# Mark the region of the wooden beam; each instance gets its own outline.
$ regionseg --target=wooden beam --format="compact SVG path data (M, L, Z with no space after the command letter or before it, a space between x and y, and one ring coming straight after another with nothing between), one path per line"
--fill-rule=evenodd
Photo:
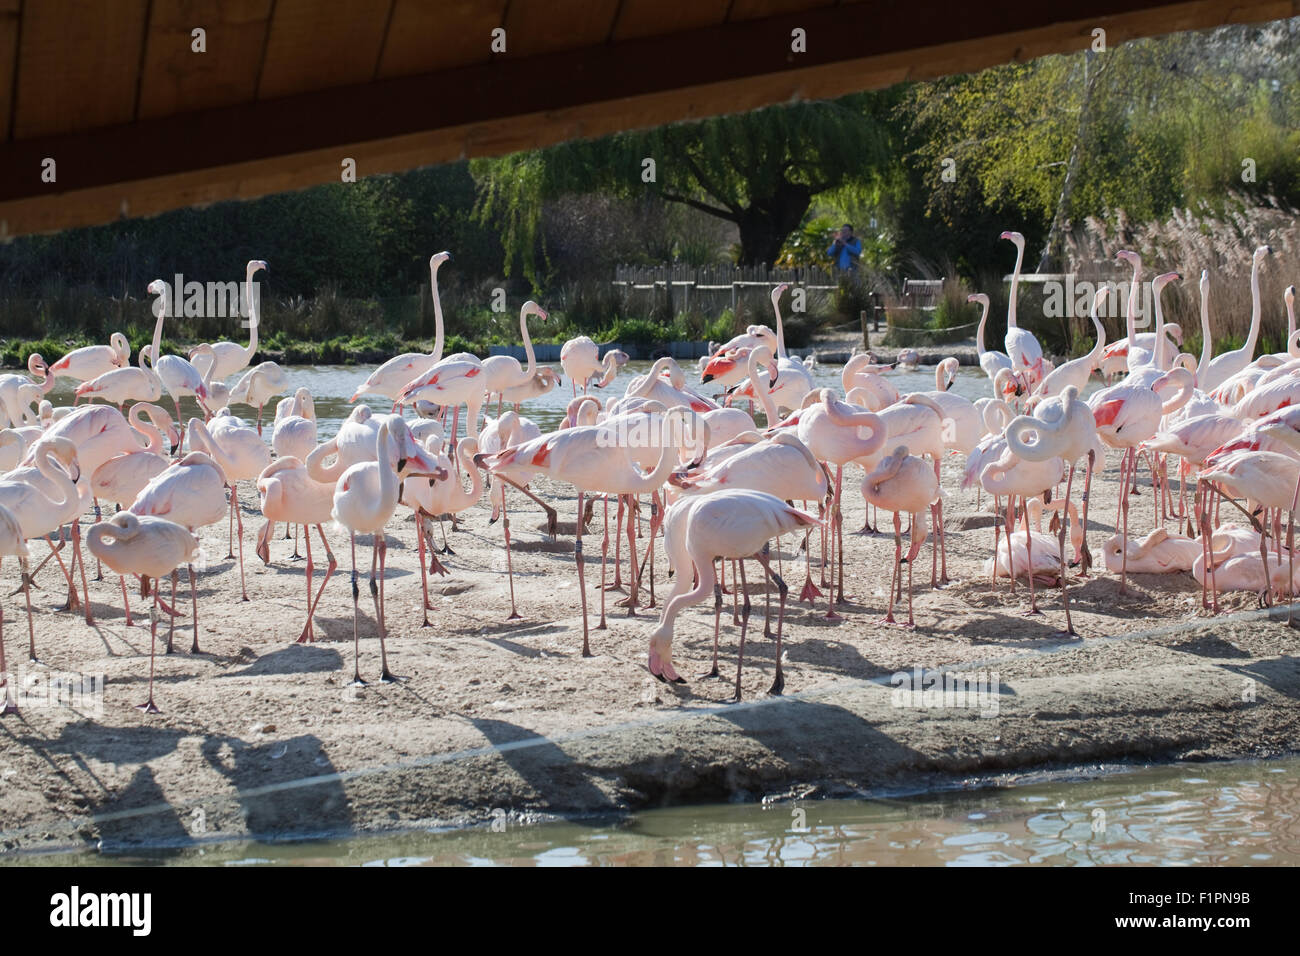
M338 180L343 157L354 158L360 176L481 155L495 155L569 140L804 99L816 99L1086 47L1096 26L1105 28L1111 46L1133 37L1296 15L1300 0L1196 0L1180 3L1061 0L1049 7L1027 0L992 9L974 3L959 8L934 0L900 1L888 5L858 4L596 46L584 51L497 60L436 73L397 78L0 146L0 236L53 230L213 201L251 197ZM47 155L58 158L58 183L40 183L40 160ZM790 30L797 25L807 30L808 54L790 53Z

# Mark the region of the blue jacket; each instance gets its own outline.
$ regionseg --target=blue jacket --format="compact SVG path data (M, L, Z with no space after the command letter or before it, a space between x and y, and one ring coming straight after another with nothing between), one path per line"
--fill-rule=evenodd
M861 255L862 247L859 238L854 236L841 245L838 255L836 257L834 241L826 250L826 255L835 257L835 267L842 270L850 270L856 268L857 260Z

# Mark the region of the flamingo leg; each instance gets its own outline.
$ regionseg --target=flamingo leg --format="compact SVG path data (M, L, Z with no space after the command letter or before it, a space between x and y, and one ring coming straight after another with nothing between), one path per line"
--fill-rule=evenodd
M513 581L513 577L510 534L510 520L507 512L506 493L502 487L502 525L504 534L510 596L511 600L511 613L506 620L516 620L521 618L517 610Z
M1081 522L1082 538L1080 564L1080 577L1087 577L1092 561L1087 542L1088 512L1090 485L1096 465L1096 454L1094 449L1090 449L1087 458L1087 467L1082 501Z
M3 707L0 711L0 716L18 712L18 707L15 699L5 657L3 631L3 607L0 605L0 686L5 687L5 698Z
M621 574L621 545L622 537L620 532L623 525L625 502L624 496L619 495L617 502L615 533L615 552L614 579L608 590L622 590L623 586ZM608 536L608 505L606 501L606 536ZM602 543L602 554L606 553L607 546ZM602 588L604 588L604 573L602 568Z
M895 541L895 557L894 568L889 589L889 597L886 616L883 622L891 624L896 623L893 613L896 583L900 577L902 552L901 543L901 518L896 511L894 517Z
M779 601L775 656L775 672L773 682L768 691L769 695L779 695L783 692L785 683L783 673L783 626L788 590L787 584L779 574L772 571L770 564L770 544L765 544L762 550L753 557L761 563L766 575L778 586Z
M558 521L558 514L555 508L545 502L527 488L499 474L495 477L520 491L544 509L547 516L547 534L554 540L557 531Z
M738 702L742 699L741 682L741 674L743 666L743 656L751 610L751 603L746 592L746 599L743 607L739 640L736 683L732 702ZM743 559L740 566L740 572L743 582ZM715 644L715 671L716 669L716 642Z
M712 667L708 673L701 675L701 679L719 678L720 674L718 666L718 654L721 610L723 602L721 589L720 585L715 583L714 590L715 622L713 640L713 646ZM725 558L718 559L725 563Z
M1128 531L1129 495L1127 491L1129 487L1129 482L1133 480L1133 474L1136 470L1136 458L1132 448L1125 453L1124 461L1127 465L1127 471L1122 464L1121 473L1121 484L1120 507L1122 514L1122 535L1121 539L1123 547L1121 578L1119 594L1127 594L1126 579Z
M307 554L306 559L305 575L307 602L307 618L303 629L295 643L302 643L315 642L312 626L313 594L313 575L314 567L309 534L306 543Z
M133 623L131 617L127 592L124 575L119 575L119 577L124 604L125 618L125 627L131 627Z
M88 625L94 625L91 605L89 600L87 582L84 558L81 554L80 544L81 540L79 519L73 519L71 532L74 548L74 560L79 562L85 609L85 620Z
M600 622L596 627L597 631L607 629L606 616L606 590L605 583L609 545L608 510L608 495L604 495L604 528L601 545L601 580L599 589L601 596L601 613ZM622 502L620 497L620 512Z
M26 573L27 559L20 559L20 569L23 575L23 582L22 589L24 593L29 629L29 658L33 661L37 660L34 641L34 626L30 593L30 585Z
M318 524L316 528L322 544L326 551L328 563L324 579L309 609L309 615L313 616L326 586L330 578L337 568L337 561L323 533L322 527ZM304 526L303 534L309 545L310 528Z
M197 592L197 578L196 573L192 564L188 566L191 589L192 600L193 628L193 637L191 651L192 655L202 653L199 646L198 635Z
M583 492L579 490L577 505L577 523L575 529L575 559L577 567L579 587L583 620L583 657L592 657L589 646L589 632L587 614L587 601L585 583L584 563L582 545L582 524Z
M353 530L351 537L352 570L351 575L351 587L354 606L354 676L351 686L364 686L368 683L362 679L359 670L359 593L358 576L356 564L356 548L355 533Z
M157 605L158 595L158 588L154 587L154 603L150 613L151 631L151 643L149 689L148 701L141 705L137 705L137 709L150 714L161 713L154 701L153 689L156 655L158 611Z
M237 525L241 588L242 595L241 601L245 602L250 601L247 594L243 554L242 512L238 500L237 483L230 484L232 505L236 517Z
M1036 615L1041 613L1037 607L1036 601L1035 578L1035 570L1032 557L1032 534L1030 526L1027 503L1027 499L1022 498L1024 512L1023 519L1026 541L1027 557L1026 561L1031 601L1030 609L1027 613L1031 615Z
M628 496L620 496L620 501L625 497L627 501L627 533L629 544L629 595L626 601L629 617L636 617L640 577L635 559L636 551L636 537L637 529L632 519L634 510L632 496ZM653 549L653 524L649 548ZM616 570L619 564L616 555Z
M426 543L423 513L417 508L416 513L417 547L418 551L417 560L420 568L422 588L422 628L431 626L428 617L430 606L428 595L428 570L425 564Z
M389 670L386 655L385 637L386 625L384 610L384 580L386 573L386 553L387 549L386 540L381 529L377 536L376 549L378 553L379 567L379 584L377 596L377 608L379 620L379 632L381 655L381 683L393 683L407 679L396 675Z
M1061 521L1058 533L1058 542L1060 553L1060 585L1066 621L1066 634L1071 636L1075 635L1071 620L1068 588L1066 578L1066 571L1065 544L1067 524L1069 513L1068 505L1072 489L1072 482L1075 470L1075 463L1071 462L1066 485L1066 501L1065 518Z

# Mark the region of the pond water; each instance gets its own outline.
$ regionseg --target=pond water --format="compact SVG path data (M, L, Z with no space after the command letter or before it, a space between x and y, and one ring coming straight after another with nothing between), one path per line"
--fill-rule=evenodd
M1046 774L1018 785L848 799L674 807L637 813L616 820L519 824L505 817L494 827L290 843L239 842L153 852L56 854L19 859L24 863L240 865L514 865L537 866L637 865L935 865L948 866L1038 864L1294 865L1300 862L1300 759L1097 769L1089 777L1078 772Z
M348 400L354 391L376 367L365 365L349 366L323 365L319 366L285 366L292 390L304 385L313 393L318 423L318 437L322 440L332 437L354 407ZM544 432L558 425L573 394L567 378L563 385L540 397L523 404L523 413L534 420ZM990 382L979 367L962 367L951 391L972 400L993 395ZM922 366L913 371L887 373L900 393L935 389L934 366ZM649 371L652 362L631 362L607 389L593 391L603 399L621 395L632 377ZM812 372L815 386L840 388L840 364L819 364ZM76 383L62 378L49 397L55 405L71 405ZM699 386L699 375L691 363L683 366L689 385L702 394L711 395L720 390L710 385ZM379 396L367 396L362 400L378 412L391 411L391 402ZM181 407L187 417L201 413L194 398L182 399ZM252 424L257 410L238 404L233 410ZM266 408L264 423L274 418L274 403ZM174 412L170 398L165 396L161 404L170 412ZM233 387L239 376L232 376L228 383ZM495 416L495 405L484 410Z

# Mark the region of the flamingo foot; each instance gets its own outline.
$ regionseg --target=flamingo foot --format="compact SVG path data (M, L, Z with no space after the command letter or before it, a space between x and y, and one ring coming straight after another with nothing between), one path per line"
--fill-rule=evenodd
M651 674L662 682L684 684L688 682L677 673L670 659L662 658L656 651L650 650L648 668ZM584 656L593 656L588 653L584 653Z
M815 599L820 597L824 594L814 583L810 574L806 578L805 583L801 591L799 598L800 601L807 601L810 605L815 603Z
M774 681L768 691L769 696L780 696L783 692L785 685L784 677L782 672L779 668L776 673Z
M404 676L394 675L388 669L383 669L379 682L383 684L387 684L403 682L410 679Z
M507 621L517 620L521 620L522 616L516 611L512 611L512 613L507 617Z
M711 679L721 679L721 674L715 662L710 671L701 675L696 679L704 680Z
M158 714L162 712L156 705L152 697L145 703L140 705L136 705L136 709L148 714Z

